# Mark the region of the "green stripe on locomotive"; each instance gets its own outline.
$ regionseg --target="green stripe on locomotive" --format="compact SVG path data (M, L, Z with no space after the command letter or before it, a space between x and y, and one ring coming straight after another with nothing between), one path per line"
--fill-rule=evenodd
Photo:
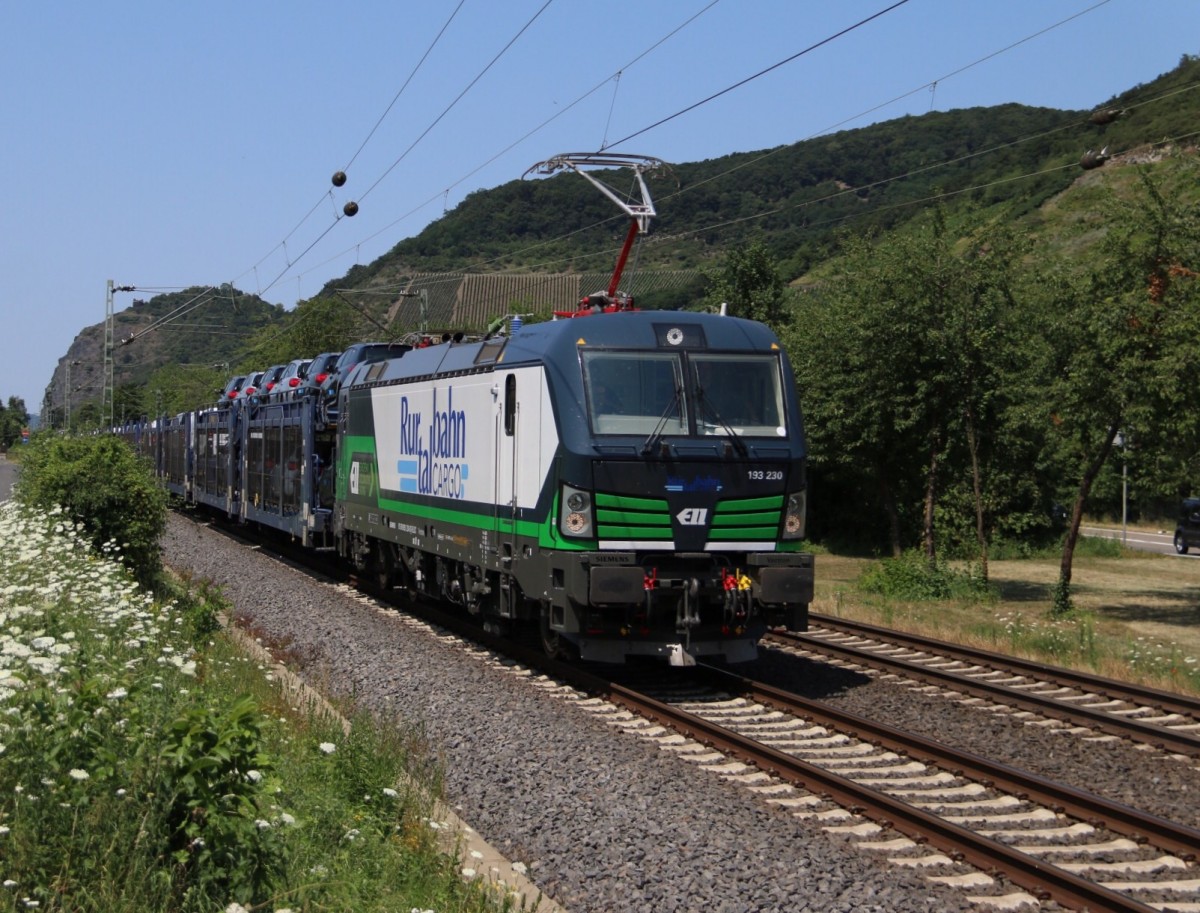
M349 478L355 458L369 457L371 461L371 478L377 478L373 467L377 460L374 438L365 436L345 436L340 460L337 487L339 501L385 511L397 518L417 519L453 524L471 529L493 531L532 540L541 548L580 551L595 547L595 542L562 540L559 536L553 519L557 516L557 495L544 517L536 520L516 519L497 515L495 505L484 502L458 502L461 506L452 507L412 500L401 500L388 496L375 486L366 493L350 494Z

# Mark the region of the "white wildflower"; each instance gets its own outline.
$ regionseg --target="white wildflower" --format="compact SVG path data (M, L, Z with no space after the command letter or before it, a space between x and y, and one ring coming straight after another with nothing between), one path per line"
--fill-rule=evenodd
M333 754L336 750L336 746L334 743L326 742L321 742L318 747L324 754Z
M90 779L90 774L84 770L75 768L68 771L68 776L73 779L81 782Z

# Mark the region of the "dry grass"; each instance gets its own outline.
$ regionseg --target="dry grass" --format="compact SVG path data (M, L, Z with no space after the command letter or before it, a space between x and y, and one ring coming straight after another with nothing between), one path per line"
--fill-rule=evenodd
M817 588L813 611L886 626L989 649L993 649L1177 691L1200 694L1200 561L1126 550L1120 558L1080 557L1074 563L1072 590L1075 613L1068 619L1054 619L1051 612L1053 591L1059 568L1058 559L992 561L988 575L1000 594L996 601L903 602L861 592L856 582L871 560L820 554L816 560Z

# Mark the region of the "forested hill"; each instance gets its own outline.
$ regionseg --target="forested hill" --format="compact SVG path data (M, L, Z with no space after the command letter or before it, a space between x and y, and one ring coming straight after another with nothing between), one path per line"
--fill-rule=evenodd
M629 264L639 301L654 308L694 304L705 282L699 270L720 266L726 253L750 238L765 245L784 282L803 282L834 264L845 236L901 231L936 203L944 209L954 230L965 236L982 223L1015 225L1047 247L1088 249L1073 213L1092 205L1096 175L1103 182L1135 169L1120 166L1153 160L1176 146L1195 147L1196 124L1200 123L1200 57L1186 56L1174 70L1084 111L1063 111L1012 104L911 116L762 151L748 151L699 162L671 162L669 173L649 179L658 215ZM457 328L478 328L522 299L522 311L538 310L551 298L567 305L582 291L604 286L628 222L612 203L574 173L523 180L476 192L421 232L372 262L330 281L312 301L288 311L224 285L160 295L119 309L114 336L137 341L114 348L115 380L129 412L181 407L193 397L173 397L194 385L195 396L207 397L222 376L380 335L415 330L413 308L402 312L396 295L422 273L431 315L453 312ZM46 409L62 409L66 387L66 363L76 363L72 380L74 408L99 399L103 387L103 321L81 330L61 360L43 398ZM536 301L519 275L506 284L496 272L548 274ZM1080 157L1105 149L1113 157L1107 166L1090 172L1080 169ZM173 321L171 333L144 332L156 319L181 308L188 314ZM631 186L629 170L599 175L622 192ZM304 305L328 303L322 318L306 321ZM429 273L456 273L456 282L438 282ZM467 283L463 274L492 273ZM191 305L202 296L209 304L192 311Z
M226 285L209 288L191 288L143 299L135 298L130 307L123 307L119 300L114 318L114 380L116 388L144 385L155 372L169 366L177 368L176 379L198 367L223 366L215 372L224 374L244 356L247 339L265 327L284 321L285 313L282 308ZM103 389L105 326L102 321L81 330L55 369L42 401L50 423L62 422L60 414L66 398L68 362L71 366L72 406L100 400ZM170 332L158 332L153 325L171 315Z
M1188 56L1173 71L1111 99L1099 99L1092 111L1064 111L1011 104L910 116L768 150L739 153L700 162L672 163L671 174L648 181L659 210L649 237L639 253L639 267L694 268L710 264L721 252L752 236L766 244L787 281L802 276L830 254L838 232L887 230L907 222L938 197L953 211L976 210L984 216L1020 219L1079 178L1081 157L1088 152L1129 153L1193 134L1200 115L1200 92L1190 90L1200 79L1200 58ZM368 266L356 267L325 289L388 285L415 272L513 269L550 270L606 270L627 225L612 203L576 175L565 173L546 179L514 181L470 194L460 205ZM611 179L619 190L628 183L627 172Z

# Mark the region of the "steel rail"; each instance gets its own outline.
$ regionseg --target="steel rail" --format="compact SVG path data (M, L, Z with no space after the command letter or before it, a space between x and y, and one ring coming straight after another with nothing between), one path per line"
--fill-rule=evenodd
M686 711L636 691L568 667L573 683L587 691L604 693L609 700L762 769L920 841L927 842L987 873L1001 872L1011 881L1042 899L1092 911L1133 911L1148 913L1152 907L923 810L873 788L777 750ZM847 715L721 671L704 669L724 686L748 691L765 703L777 698L795 709L795 699L811 708L811 716L835 725L862 738L883 740L886 727ZM1005 769L980 759L978 766L963 759L971 758L930 742L928 757L938 756L959 775L970 776L973 766L994 774L992 785L1003 787L1005 782L1029 784L1035 780L1012 770L1010 777L999 775ZM892 729L893 745L910 745L913 757L920 755L920 737L908 737ZM1110 804L1082 794L1078 802L1068 802L1070 806L1096 810ZM1184 843L1193 854L1200 848L1200 832L1193 832L1181 841L1163 840L1163 844ZM1112 808L1112 818L1126 817Z
M812 613L809 621L821 627L861 636L878 638L981 664L1003 663L1003 668L1030 674L1061 684L1087 690L1105 696L1143 704L1167 712L1174 712L1200 718L1200 699L1165 690L1090 674L1057 666L1051 666L1031 660L944 641L920 635L895 631L870 624Z
M724 670L705 666L704 674L714 685L752 697L765 704L810 718L861 739L896 750L950 772L1043 804L1057 812L1074 816L1095 826L1101 826L1139 841L1145 841L1190 861L1200 858L1200 830L1164 819L1079 789L1062 784L953 748L935 740L839 710L821 702L810 700L775 687L750 680Z
M857 664L902 674L906 677L948 687L960 692L1014 706L1045 716L1083 724L1093 729L1181 755L1200 758L1200 735L1172 730L1164 726L1065 701L1059 698L1016 689L959 672L936 668L910 660L886 655L866 648L827 641L814 635L789 632L771 632L769 639L815 652L849 659ZM1051 683L1100 693L1085 683L1087 679L1078 675L1072 684L1055 677L1056 668L1049 666L1049 675L1037 672L1037 664L1009 665L1005 657L980 651L981 658L970 660L1006 672L1037 677ZM907 635L892 635L882 629L871 637L901 646L916 645ZM1103 691L1104 696L1138 704L1144 703L1133 697ZM947 645L946 658L959 659L954 645ZM940 653L933 640L921 649ZM1195 717L1197 711L1194 707L1189 715ZM1153 709L1165 709L1156 704Z

